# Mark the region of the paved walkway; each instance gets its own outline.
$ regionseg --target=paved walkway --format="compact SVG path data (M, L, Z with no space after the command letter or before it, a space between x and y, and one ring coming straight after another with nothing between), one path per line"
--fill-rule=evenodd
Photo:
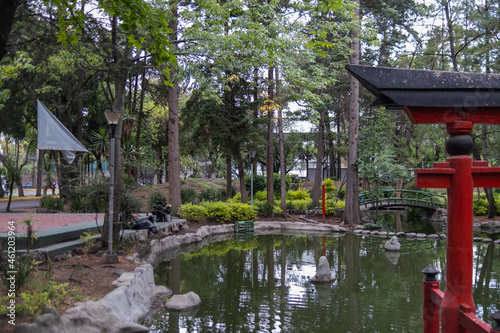
M33 215L33 229L37 231L55 227L70 227L85 222L92 222L95 226L96 214L92 213L72 214L59 213L53 214L43 214L11 213L0 213L0 233L4 233L7 232L10 224L8 222L14 221L15 223L16 232L26 232L26 226L23 222L23 220ZM97 214L98 224L102 225L104 214Z

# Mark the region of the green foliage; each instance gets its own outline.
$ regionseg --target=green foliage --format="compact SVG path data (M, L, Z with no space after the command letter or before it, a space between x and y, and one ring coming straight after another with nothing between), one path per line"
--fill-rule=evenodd
M293 200L287 201L287 209L305 210L312 209L310 208L312 205L312 199L310 198L305 198L307 199L297 200ZM290 203L290 208L288 204L288 203Z
M274 203L269 203L266 201L255 201L254 203L257 208L257 215L260 217L275 217L282 216L283 212L281 208L280 207L280 203L272 202Z
M267 183L266 176L260 175L255 175L254 173L253 180L253 188L254 194L257 192L261 191L265 191L267 186L266 185ZM251 176L247 175L246 177L245 175L245 186L248 192L250 192L251 188Z
M14 262L15 268L10 271L17 271L17 274L14 275L16 279L12 280L12 275L7 273L7 271L2 272L1 279L2 284L9 290L13 282L16 292L25 285L33 279L33 275L37 262L33 259L28 256L23 258L19 258L19 260Z
M325 186L325 193L328 199L333 199L334 194L336 190L336 188L334 185L334 181L330 178L328 178L324 180L323 183Z
M199 205L193 205L192 203L188 203L180 206L179 216L185 219L189 222L191 222L196 223L206 219L208 215L208 211L207 211L206 207Z
M45 209L62 211L64 206L64 199L60 198L53 197L49 195L45 195L40 198L40 207Z
M346 192L346 188L344 185L337 193L337 197L341 200L345 200Z
M488 212L488 203L487 199L474 199L473 202L473 213L475 216L486 215Z
M29 316L40 315L41 311L44 306L50 306L51 304L50 298L48 292L44 292L40 293L36 293L32 294L26 293L21 293L21 301L16 308L22 316Z
M310 198L308 192L304 187L300 186L296 191L292 191L292 190L287 191L286 198L290 200L304 200Z
M222 192L222 191L219 190L213 187L209 187L200 192L200 193L198 197L200 202L206 201L207 202L219 201L223 201L226 199Z
M237 193L237 194L229 200L232 202L241 202L242 197L241 194L242 193Z
M96 212L104 213L108 206L109 186L109 181L102 176L97 176L91 180L89 184L75 187L70 190L69 199L69 205L72 212Z
M120 210L122 214L122 219L126 221L126 220L130 220L132 216L132 213L140 211L142 207L140 202L129 191L123 191L122 194L120 205Z
M255 220L257 216L256 208L255 208L250 205L241 203L231 202L233 203L229 203L229 207L231 214L231 221L255 221Z
M88 253L88 250L94 246L95 246L98 234L90 232L91 231L85 231L80 237L81 242L84 244L84 248Z
M341 209L345 209L345 201L340 201L328 200L326 201L325 210L325 214L326 216L330 216L341 217Z
M266 201L267 199L267 192L263 191L259 191L259 192L254 193L254 200L259 201Z
M281 178L280 174L276 173L274 173L273 176L273 180L274 192L278 194L280 193L281 185ZM292 183L292 179L290 175L285 175L285 190L287 191L289 190Z
M152 210L153 208L153 207L157 201L161 201L165 200L165 196L160 192L159 191L155 191L155 192L151 194L148 200L148 208Z
M190 203L195 204L197 201L197 197L196 192L194 189L190 188L183 188L185 189L181 189L181 203L184 204Z
M227 223L231 221L231 212L230 207L227 203L221 202L211 202L209 203L203 203L203 204L207 210L207 215L208 219L219 223Z

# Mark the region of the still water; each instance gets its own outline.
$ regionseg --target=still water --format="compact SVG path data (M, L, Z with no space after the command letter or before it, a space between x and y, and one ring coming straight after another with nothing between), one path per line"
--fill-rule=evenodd
M422 332L422 270L430 263L443 273L437 276L444 291L446 243L440 240L400 240L402 247L401 254L388 255L383 247L388 238L365 237L347 233L336 237L276 235L257 236L246 241L225 240L205 246L195 251L174 254L164 257L155 270L156 282L170 287L174 293L186 293L192 290L200 296L203 304L195 311L180 314L166 311L158 312L142 324L151 327L151 332L370 332ZM474 297L479 317L491 324L490 315L497 311L500 299L499 276L500 271L499 248L492 245L474 244ZM318 285L310 283L310 278L315 274L317 261L323 252L323 244L332 272L338 278L333 283Z

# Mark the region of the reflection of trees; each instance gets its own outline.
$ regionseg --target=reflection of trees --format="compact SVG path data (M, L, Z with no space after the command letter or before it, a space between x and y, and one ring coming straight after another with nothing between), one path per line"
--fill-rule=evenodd
M320 291L310 283L310 269L315 263L315 257L322 254L322 237L257 236L250 250L243 250L247 245L231 242L213 244L203 255L191 254L182 260L182 276L180 263L172 261L168 269L154 271L158 275L168 274L168 278L163 278L164 284L183 293L192 290L200 295L203 303L195 317L181 315L178 321L169 314L169 331L186 328L190 331L207 331L220 329L227 332L260 331L270 331L279 326L281 331L308 332L354 332L375 331L384 332L404 330L413 332L421 330L421 285L423 277L420 272L427 264L444 265L446 248L438 242L415 255L402 252L398 265L391 264L385 257L383 245L387 240L374 237L363 238L352 234L347 234L339 238L327 238L326 254L333 270L336 270L337 280L330 287ZM320 306L319 293L325 294ZM487 274L483 282L487 286Z
M350 331L354 333L359 332L360 326L358 308L358 299L357 294L359 291L359 284L361 267L360 266L360 247L361 237L345 237L345 244L346 266L345 284L346 288L345 293L349 301L348 308L349 308L350 320L351 324Z

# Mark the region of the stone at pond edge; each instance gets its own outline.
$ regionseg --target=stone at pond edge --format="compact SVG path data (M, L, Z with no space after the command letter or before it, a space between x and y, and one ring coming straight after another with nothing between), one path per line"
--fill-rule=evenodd
M316 273L311 279L312 282L317 283L321 283L330 282L335 280L335 278L331 273L329 262L325 256L320 256L319 261Z
M389 241L387 241L384 247L386 251L400 251L401 247L400 242L399 244L398 238L397 236L393 236Z
M170 310L175 311L184 311L189 310L195 308L201 304L201 300L199 296L195 293L191 291L185 294L178 294L173 296L165 303L165 307Z

